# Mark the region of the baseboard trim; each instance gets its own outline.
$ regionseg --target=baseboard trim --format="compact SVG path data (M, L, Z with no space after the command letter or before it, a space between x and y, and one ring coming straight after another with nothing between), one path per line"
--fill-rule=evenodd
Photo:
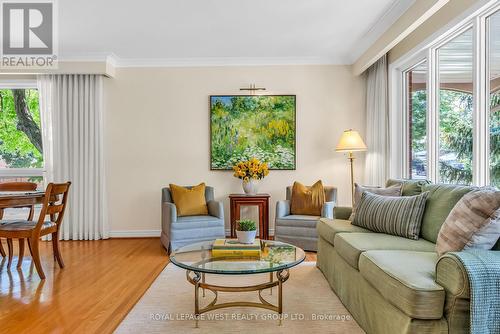
M162 230L116 230L114 231L110 231L109 234L110 238L131 238L150 237L160 237L161 231Z

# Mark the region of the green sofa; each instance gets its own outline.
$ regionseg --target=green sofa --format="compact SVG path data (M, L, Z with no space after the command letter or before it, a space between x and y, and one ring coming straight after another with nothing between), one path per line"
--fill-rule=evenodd
M317 225L318 241L317 266L323 273L332 288L361 327L368 333L469 333L469 285L466 271L457 258L450 254L438 258L434 248L439 230L450 211L462 196L474 188L465 186L428 184L422 181L404 181L403 196L414 195L424 191L430 192L425 211L419 240L412 240L381 233L375 233L360 227L352 225L348 219L352 209L339 207L335 209L335 219L320 219ZM387 185L402 181L389 180ZM494 249L499 250L499 242Z

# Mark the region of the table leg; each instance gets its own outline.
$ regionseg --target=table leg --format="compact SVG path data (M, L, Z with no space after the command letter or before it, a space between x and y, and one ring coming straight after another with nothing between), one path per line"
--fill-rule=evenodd
M282 316L283 310L282 303L282 282L283 281L279 280L278 291L278 306L279 322L279 326L283 325L282 324Z
M205 273L202 273L202 283L205 283ZM205 290L206 289L202 288L202 296L205 297Z
M199 309L199 282L201 278L201 276L199 272L194 272L194 275L193 280L195 283L195 327L198 328L199 328L199 322L198 324L200 314Z
M282 303L283 297L283 283L287 280L289 276L289 273L287 269L279 271L276 274L278 281L278 306L279 322L279 326L283 325L282 324L283 310L283 301Z
M273 282L273 272L270 272L269 282ZM271 286L270 291L270 295L272 295L272 291L273 289Z

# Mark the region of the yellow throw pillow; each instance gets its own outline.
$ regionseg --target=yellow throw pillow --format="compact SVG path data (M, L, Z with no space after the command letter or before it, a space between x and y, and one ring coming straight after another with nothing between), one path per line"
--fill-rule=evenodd
M208 215L208 211L206 203L205 192L205 183L201 183L200 185L194 186L190 189L180 186L172 184L169 185L172 196L173 201L176 206L178 216Z
M308 215L321 216L321 211L323 206L325 202L325 194L323 186L321 180L318 180L313 186L309 187L302 184L298 182L294 182L292 190L291 205L291 215Z

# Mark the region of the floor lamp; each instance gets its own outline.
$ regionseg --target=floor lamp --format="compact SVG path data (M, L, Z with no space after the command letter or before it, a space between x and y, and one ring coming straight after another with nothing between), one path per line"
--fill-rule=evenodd
M367 148L361 137L358 132L351 129L344 131L341 137L339 142L336 147L336 152L347 152L350 163L351 192L351 197L352 205L354 205L354 165L353 163L355 158L354 157L353 152L358 151L366 151Z

